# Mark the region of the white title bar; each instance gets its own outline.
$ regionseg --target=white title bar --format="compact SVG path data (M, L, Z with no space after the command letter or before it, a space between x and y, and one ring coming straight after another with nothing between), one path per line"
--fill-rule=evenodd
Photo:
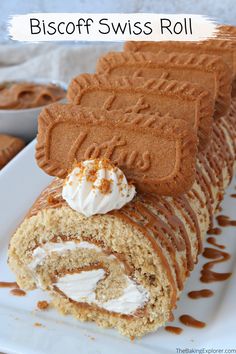
M215 36L217 32L217 25L213 20L201 15L179 14L163 14L141 13L124 14L124 13L89 14L85 13L33 13L22 15L14 15L9 21L8 27L10 36L13 40L30 42L53 41L124 41L128 40L139 41L197 41L207 39Z

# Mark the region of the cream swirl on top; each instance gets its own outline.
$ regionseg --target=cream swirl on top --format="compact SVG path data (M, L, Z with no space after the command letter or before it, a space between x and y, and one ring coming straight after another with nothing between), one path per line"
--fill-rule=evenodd
M121 208L135 197L135 187L131 184L129 184L123 172L119 168L115 166L107 159L95 159L93 160L88 160L78 163L68 175L62 190L62 196L71 208L88 217L97 214L105 214L112 210Z

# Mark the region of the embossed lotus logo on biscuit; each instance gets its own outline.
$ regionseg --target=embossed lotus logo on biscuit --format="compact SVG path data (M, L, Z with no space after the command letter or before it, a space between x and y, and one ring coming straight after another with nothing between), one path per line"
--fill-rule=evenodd
M128 139L121 135L115 135L111 137L111 139L101 142L102 143L94 142L90 143L90 137L88 131L87 133L81 132L78 138L69 151L69 156L71 162L73 159L80 160L96 159L102 157L112 160L116 164L120 166L127 166L130 168L135 168L141 171L147 171L151 166L151 153L148 151L140 152L136 149L129 151L126 150L129 145ZM76 154L80 155L80 149L84 148L83 147L83 143L86 148L82 159Z
M79 162L90 159L106 158L121 168L128 180L132 180L138 189L145 192L152 192L167 195L176 195L189 189L194 181L197 146L197 136L193 129L183 120L174 119L168 115L164 116L158 115L145 115L134 113L125 113L118 111L109 112L104 110L93 111L73 105L64 105L54 104L42 111L39 118L39 128L38 141L36 149L36 158L39 165L49 174L62 178L66 177L75 160Z
M103 75L97 74L83 74L74 78L69 85L67 97L71 103L95 110L100 107L109 111L121 110L125 113L155 114L158 112L163 115L169 113L174 119L182 119L186 121L194 128L198 135L199 141L199 149L203 150L211 139L212 131L212 118L214 111L214 100L210 91L201 86L187 81L183 81L178 77L174 80L170 77L178 65L173 69L168 68L160 69L160 67L152 68L153 63L142 68L140 74L145 77L133 77L134 72L140 69L140 62L134 67L136 62L132 61L129 67L129 53L122 53L122 58L117 60L119 62L115 67L116 59L106 66ZM224 91L227 88L225 98L230 98L230 91L225 85L225 80L223 80ZM222 107L222 101L221 96L223 91L220 88L219 95ZM203 72L201 77L205 77L207 73ZM214 76L210 83L215 82ZM214 68L215 61L211 64ZM167 81L164 77L169 76ZM225 70L222 74L226 75ZM220 83L220 79L216 81Z

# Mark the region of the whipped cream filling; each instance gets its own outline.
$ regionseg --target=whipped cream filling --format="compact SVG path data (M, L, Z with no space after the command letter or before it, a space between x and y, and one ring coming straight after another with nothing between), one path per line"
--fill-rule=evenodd
M101 268L88 271L83 271L79 273L72 274L68 274L62 277L60 277L55 285L68 297L77 302L84 302L96 305L106 310L118 313L127 314L131 314L139 308L142 308L149 299L149 293L143 286L139 285L133 280L124 274L127 285L124 290L122 295L120 297L104 302L98 301L96 298L96 292L95 292L98 282L105 278L106 274L104 269ZM85 241L78 242L74 241L65 241L61 242L48 242L34 249L32 256L32 261L27 265L33 272L35 276L35 280L39 287L42 287L40 280L34 271L37 266L42 264L46 257L50 256L54 252L61 254L78 249L88 249L93 250L96 252L104 252L103 249L92 243ZM110 259L117 259L113 254L105 256ZM125 266L121 263L122 269Z
M72 209L88 217L97 214L105 214L112 210L119 209L132 200L136 194L134 185L129 184L123 172L117 167L112 164L107 160L103 159L99 160L94 160L87 160L79 163L68 175L62 190L62 197Z
M138 308L142 308L149 299L148 291L142 286L137 284L131 279L126 275L125 275L127 286L125 287L122 295L114 299L109 300L105 302L102 302L96 299L96 292L95 292L98 282L105 278L105 273L104 269L95 269L88 271L83 271L79 273L73 274L68 274L58 279L57 283L54 284L68 297L73 300L77 302L85 302L89 304L93 304L99 306L99 307L112 312L120 313L129 315L135 312Z
M96 251L97 252L102 252L102 249L94 244L84 241L79 242L71 241L65 241L63 242L48 242L34 249L33 253L32 254L32 260L28 265L28 266L31 270L35 269L38 265L42 264L44 260L47 256L49 256L54 252L61 253L61 254L66 252L67 251L72 251L74 250L83 248L84 249L92 249ZM113 255L110 256L114 257Z

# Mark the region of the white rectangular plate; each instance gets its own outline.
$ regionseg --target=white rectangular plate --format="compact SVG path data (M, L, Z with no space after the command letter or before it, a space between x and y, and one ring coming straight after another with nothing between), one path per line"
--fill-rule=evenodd
M180 299L175 315L176 320L169 325L179 326L185 329L181 335L176 335L169 333L162 329L139 340L132 342L118 334L115 330L105 330L96 326L95 324L78 322L69 316L63 317L58 314L52 309L44 311L37 310L37 301L48 299L46 294L38 290L30 292L25 297L17 297L10 294L10 289L0 288L0 351L7 353L40 354L44 353L57 354L87 354L91 353L115 354L120 353L139 354L178 353L177 348L186 349L209 348L235 349L236 317L235 305L236 289L236 277L234 272L236 257L236 228L225 227L221 236L216 236L218 243L223 243L231 254L230 260L215 267L216 271L234 273L228 281L208 284L204 284L199 281L200 270L206 259L200 257L198 264L188 281ZM35 142L32 142L0 172L0 281L15 281L14 276L10 271L7 264L7 248L11 236L36 198L51 179L38 168L34 159L34 152ZM224 200L222 213L236 219L236 200L228 196L235 191L233 181ZM208 324L204 329L196 329L184 326L179 323L178 318L181 314L189 314ZM207 299L192 300L187 297L187 292L197 289L208 288L214 291L215 295ZM36 327L34 323L41 323L42 327Z

